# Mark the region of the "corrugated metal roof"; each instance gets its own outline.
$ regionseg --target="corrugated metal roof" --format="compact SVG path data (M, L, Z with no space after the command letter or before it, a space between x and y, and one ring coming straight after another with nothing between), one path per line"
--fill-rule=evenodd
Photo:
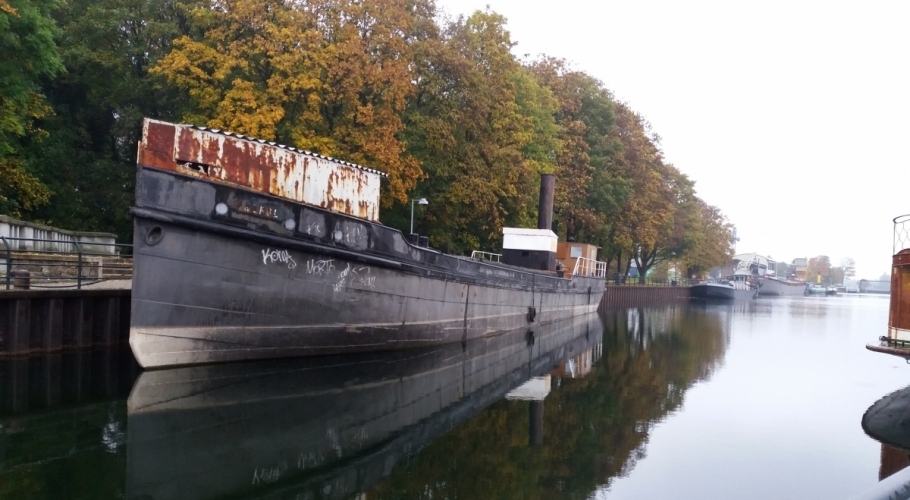
M332 161L344 165L352 167L387 178L389 175L384 172L357 164L328 156L274 142L264 140L240 134L213 128L200 126L192 124L178 124L180 126L217 134L258 143L262 144L266 144L297 153L307 155L316 158Z

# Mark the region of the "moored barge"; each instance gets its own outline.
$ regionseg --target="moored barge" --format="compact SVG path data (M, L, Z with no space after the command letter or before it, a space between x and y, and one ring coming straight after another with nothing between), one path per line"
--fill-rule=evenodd
M379 194L382 172L297 149L218 130L146 119L138 152L136 204L132 211L134 222L134 268L130 344L138 362L145 368L254 359L397 349L465 341L513 329L545 324L596 310L604 289L604 264L572 251L571 268L556 272L557 236L549 229L552 221L552 177L543 183L539 229L507 233L502 263L451 255L414 244L399 231L379 224Z
M910 361L910 215L903 215L894 219L890 300L889 317L887 335L879 338L880 344L867 344L867 349L878 352L900 356Z

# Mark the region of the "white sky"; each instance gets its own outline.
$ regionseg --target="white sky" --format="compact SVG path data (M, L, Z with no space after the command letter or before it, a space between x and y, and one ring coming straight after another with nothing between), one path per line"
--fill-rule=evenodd
M782 260L826 254L836 265L846 255L856 259L858 277L873 279L890 272L893 217L910 212L910 200L901 196L908 190L905 152L910 104L910 2L777 1L751 2L712 1L494 0L437 0L437 5L451 15L468 14L486 6L507 17L517 56L542 53L566 59L576 68L599 78L618 98L646 117L661 137L666 160L694 179L701 198L720 207L739 231L737 253L756 252Z

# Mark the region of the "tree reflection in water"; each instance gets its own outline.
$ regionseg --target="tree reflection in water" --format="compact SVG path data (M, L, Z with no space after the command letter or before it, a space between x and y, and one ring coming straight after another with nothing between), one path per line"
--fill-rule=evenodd
M697 382L708 379L721 364L729 339L732 306L705 305L607 311L601 358L584 377L571 377L564 369L551 372L552 389L544 405L544 444L539 447L529 446L529 402L502 400L427 446L407 464L397 468L387 480L365 494L368 499L444 499L469 498L522 499L584 499L632 470L638 460L644 458L650 429L682 405L686 391Z

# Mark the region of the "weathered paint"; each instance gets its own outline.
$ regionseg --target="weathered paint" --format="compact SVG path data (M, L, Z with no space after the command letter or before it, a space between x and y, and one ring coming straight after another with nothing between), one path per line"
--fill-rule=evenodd
M238 135L184 125L178 125L146 119L137 159L140 165L177 172L181 174L232 185L374 221L378 220L381 172L323 156L302 151L262 140L256 140Z
M892 267L890 302L888 337L893 340L910 341L910 249L907 248L910 243L907 230L910 225L910 216L904 215L894 219L894 233Z
M889 326L888 337L897 340L910 341L910 251L902 250L897 254L893 256L890 303Z

